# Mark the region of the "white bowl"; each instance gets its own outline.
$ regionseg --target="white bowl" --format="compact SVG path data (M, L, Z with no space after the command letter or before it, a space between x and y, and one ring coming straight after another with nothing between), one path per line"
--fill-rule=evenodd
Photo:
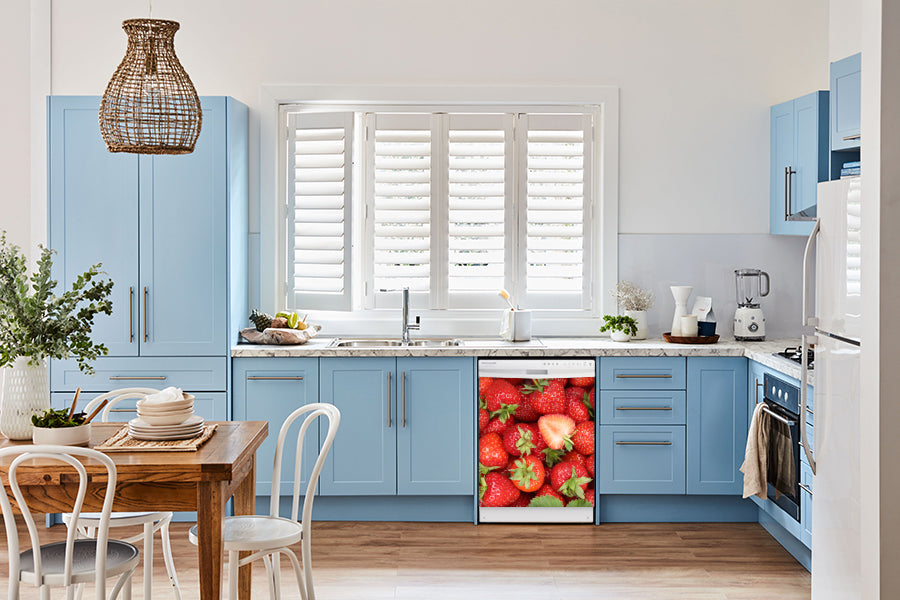
M33 427L32 436L33 443L37 445L61 445L84 446L88 445L91 437L91 423L71 427L51 428Z
M182 423L189 419L194 414L192 409L170 412L166 414L148 414L140 410L138 412L138 418L148 424L155 426L162 426L177 425Z
M146 398L139 400L136 404L139 411L166 412L189 409L193 406L194 395L183 392L183 398L177 400L153 402L147 402Z

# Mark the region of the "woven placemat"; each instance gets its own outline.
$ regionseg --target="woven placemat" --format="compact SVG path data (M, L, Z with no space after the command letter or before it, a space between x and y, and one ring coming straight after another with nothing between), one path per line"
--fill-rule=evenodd
M207 441L211 438L217 428L217 424L205 425L198 436L190 439L180 440L150 441L133 439L129 434L129 429L127 425L122 427L112 436L99 445L94 447L95 450L106 452L144 451L164 451L168 452L177 451L183 452L196 451Z

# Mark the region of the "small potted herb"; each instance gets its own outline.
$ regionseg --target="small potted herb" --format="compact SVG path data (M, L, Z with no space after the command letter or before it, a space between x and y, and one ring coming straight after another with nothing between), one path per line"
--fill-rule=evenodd
M620 315L603 315L604 323L599 330L601 333L609 331L611 340L619 342L628 342L637 332L637 325L636 320L628 316Z
M647 339L647 311L654 305L654 294L649 290L643 289L628 281L620 281L611 292L623 314L636 320L637 326L637 332L633 337L637 339Z

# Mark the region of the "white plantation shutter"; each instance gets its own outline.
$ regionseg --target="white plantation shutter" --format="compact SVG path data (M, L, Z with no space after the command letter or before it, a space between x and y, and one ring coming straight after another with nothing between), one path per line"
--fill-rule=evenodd
M353 112L337 113L293 113L288 117L288 185L289 209L288 252L289 284L293 286L293 306L309 309L349 310L351 306L350 250L351 246L351 193Z
M408 286L414 295L420 297L431 289L432 241L432 199L435 195L432 161L433 117L429 114L390 114L369 114L366 119L367 135L368 187L367 200L369 239L372 243L366 254L370 266L367 270L371 283L367 296L370 306L381 290L396 290Z
M581 309L590 307L591 239L592 226L591 211L593 150L592 119L589 114L521 114L519 118L517 133L519 198L518 207L518 295L528 307Z
M513 173L513 136L514 114L448 114L448 196L447 213L449 226L447 240L448 275L447 279L448 305L454 308L486 308L503 304L496 293L500 288L511 287L514 228L513 195L515 180Z

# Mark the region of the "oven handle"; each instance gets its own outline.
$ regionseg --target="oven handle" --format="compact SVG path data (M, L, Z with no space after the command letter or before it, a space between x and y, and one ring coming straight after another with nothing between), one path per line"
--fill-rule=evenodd
M809 369L807 346L816 342L815 328L818 324L817 319L809 316L809 306L808 306L810 291L809 263L813 245L819 232L820 224L817 218L807 242L804 252L803 266L802 303L801 310L802 316L801 357L800 400L799 415L806 415L808 403L808 386L807 381ZM816 463L807 438L807 429L804 425L800 430L800 435L804 451L813 474L816 474Z
M796 426L796 421L790 420L769 409L765 404L762 408L762 411L768 414L773 418L791 427Z

